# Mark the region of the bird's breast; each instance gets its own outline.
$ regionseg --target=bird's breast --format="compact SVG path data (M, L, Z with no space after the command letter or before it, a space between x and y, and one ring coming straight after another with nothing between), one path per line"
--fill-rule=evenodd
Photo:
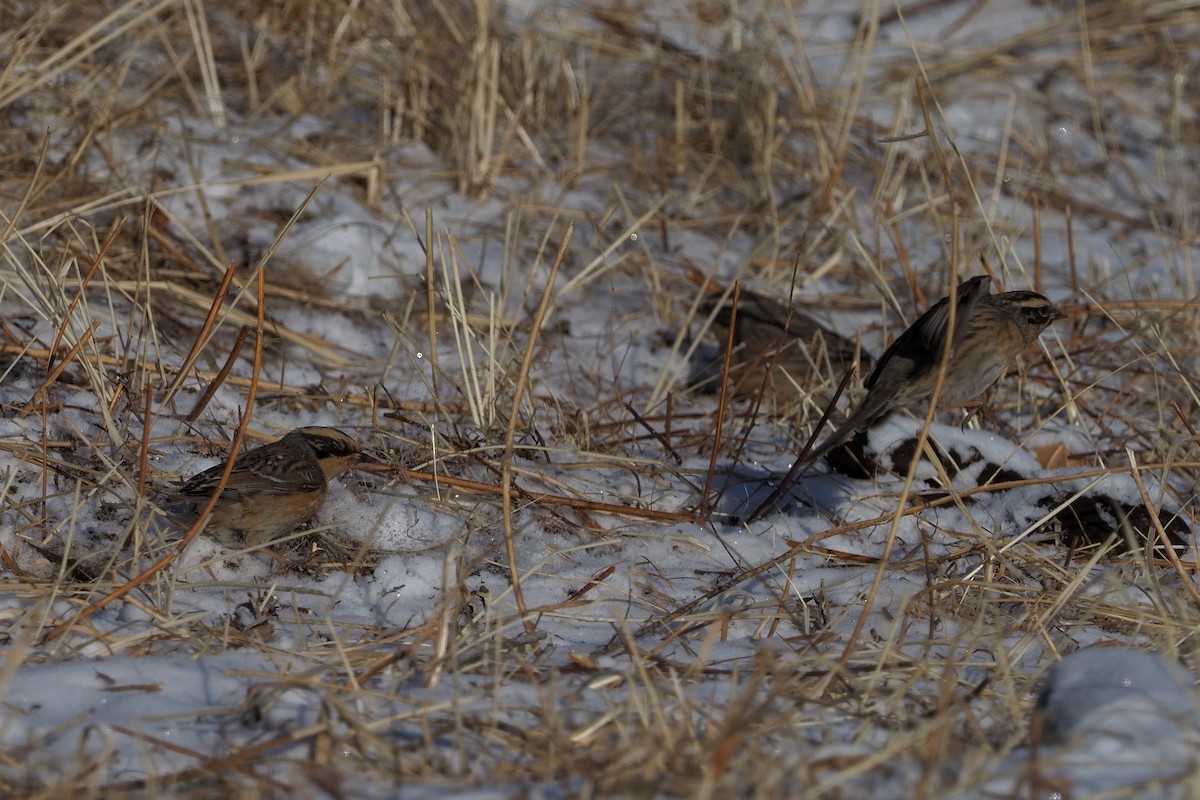
M1006 359L996 357L976 358L961 359L959 364L953 365L953 375L947 377L942 394L942 405L960 404L975 399L999 379L1007 367Z

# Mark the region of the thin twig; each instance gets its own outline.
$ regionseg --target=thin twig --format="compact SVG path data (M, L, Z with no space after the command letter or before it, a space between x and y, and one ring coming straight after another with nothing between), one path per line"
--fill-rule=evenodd
M793 461L791 466L774 491L747 518L748 523L756 521L776 507L795 481L811 463L808 457L846 388L857 371L856 365L851 365L845 372L838 386L801 451Z
M711 449L704 487L701 495L700 516L707 519L710 515L710 499L723 430L724 415L728 405L729 389L729 375L733 350L740 293L740 282L735 281L732 288L730 319L726 339L722 368L719 399L714 423L713 442Z
M224 364L207 386L190 413L184 418L187 422L191 423L196 421L228 377L239 357L250 328L246 326L241 326Z
M265 270L261 268L257 271L258 301L258 322L251 382L247 395L246 408L240 419L231 445L230 454L212 495L178 545L144 571L85 608L70 620L59 623L49 629L44 638L46 642L55 640L102 608L123 597L161 571L174 561L205 527L217 502L221 497L233 469L253 411L257 387L256 379L261 369L265 307Z
M512 526L512 464L515 448L515 435L526 385L534 357L539 333L553 294L557 275L567 252L574 230L574 222L569 222L559 251L551 266L537 311L534 316L529 339L516 380L512 405L506 432L504 449L501 461L501 482L504 538L512 589L517 608L526 632L532 634L536 626L532 620L526 617L526 607L520 583L520 572L516 558L515 536Z

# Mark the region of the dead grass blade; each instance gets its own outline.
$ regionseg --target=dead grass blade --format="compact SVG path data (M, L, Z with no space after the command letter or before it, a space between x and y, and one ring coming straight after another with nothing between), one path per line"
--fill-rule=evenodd
M540 303L531 323L529 341L514 385L513 400L507 427L501 465L501 495L504 537L512 590L519 614L527 634L532 634L536 628L534 622L527 618L526 607L520 585L520 576L516 556L515 535L512 525L512 462L514 451L516 427L521 415L525 389L534 357L537 339L555 289L555 281L574 232L574 224L569 222L557 255L551 265Z

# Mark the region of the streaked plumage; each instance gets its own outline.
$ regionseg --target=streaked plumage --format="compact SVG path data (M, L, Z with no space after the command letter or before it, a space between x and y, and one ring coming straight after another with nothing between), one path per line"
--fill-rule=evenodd
M762 393L765 399L778 405L794 403L802 393L821 406L827 401L844 372L857 362L863 371L871 367L873 359L854 342L829 330L798 308L791 308L775 300L750 291L741 291L737 309L733 314L731 298L722 303L713 320L712 330L724 348L732 318L734 351L731 356L730 378L734 396L755 397ZM721 300L713 296L702 304L701 309L709 314Z
M338 429L314 426L295 429L276 441L248 451L236 458L233 469L216 505L206 531L225 544L240 547L259 547L294 530L316 514L327 493L328 481L357 465L374 461L364 455L355 440ZM201 510L218 487L225 465L219 464L193 476L185 482L178 492L192 507L194 513Z
M957 405L975 398L994 383L1016 359L1051 323L1066 316L1041 295L1023 290L991 295L989 276L977 276L958 285L954 332L948 331L950 308L949 296L941 299L902 333L884 353L864 385L868 393L845 422L807 456L807 462L818 459L860 431L868 429L894 411L919 408L931 399L948 335L951 342L950 360L937 402L944 406Z

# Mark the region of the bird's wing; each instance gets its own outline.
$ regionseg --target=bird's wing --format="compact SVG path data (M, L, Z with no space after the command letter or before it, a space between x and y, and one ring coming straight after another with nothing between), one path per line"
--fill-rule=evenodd
M959 284L956 296L955 328L951 340L952 346L957 345L965 334L973 307L981 296L988 294L990 278L986 276L977 276ZM944 350L950 313L949 296L940 301L924 315L917 325L923 345L931 355L939 356Z
M252 451L249 456L237 460L223 491L223 496L235 496L245 492L292 492L315 491L326 485L325 478L318 463L311 459L297 458L294 454L276 453L256 458ZM192 477L180 488L180 494L190 496L210 496L218 485L225 465L219 464Z
M892 360L906 359L911 363L910 378L921 370L937 364L945 346L950 310L949 296L941 299L900 335L877 361L875 369L864 384L867 389L872 388ZM986 276L977 276L960 284L956 294L955 328L951 341L952 345L958 343L966 332L973 308L980 297L988 294L990 279Z

